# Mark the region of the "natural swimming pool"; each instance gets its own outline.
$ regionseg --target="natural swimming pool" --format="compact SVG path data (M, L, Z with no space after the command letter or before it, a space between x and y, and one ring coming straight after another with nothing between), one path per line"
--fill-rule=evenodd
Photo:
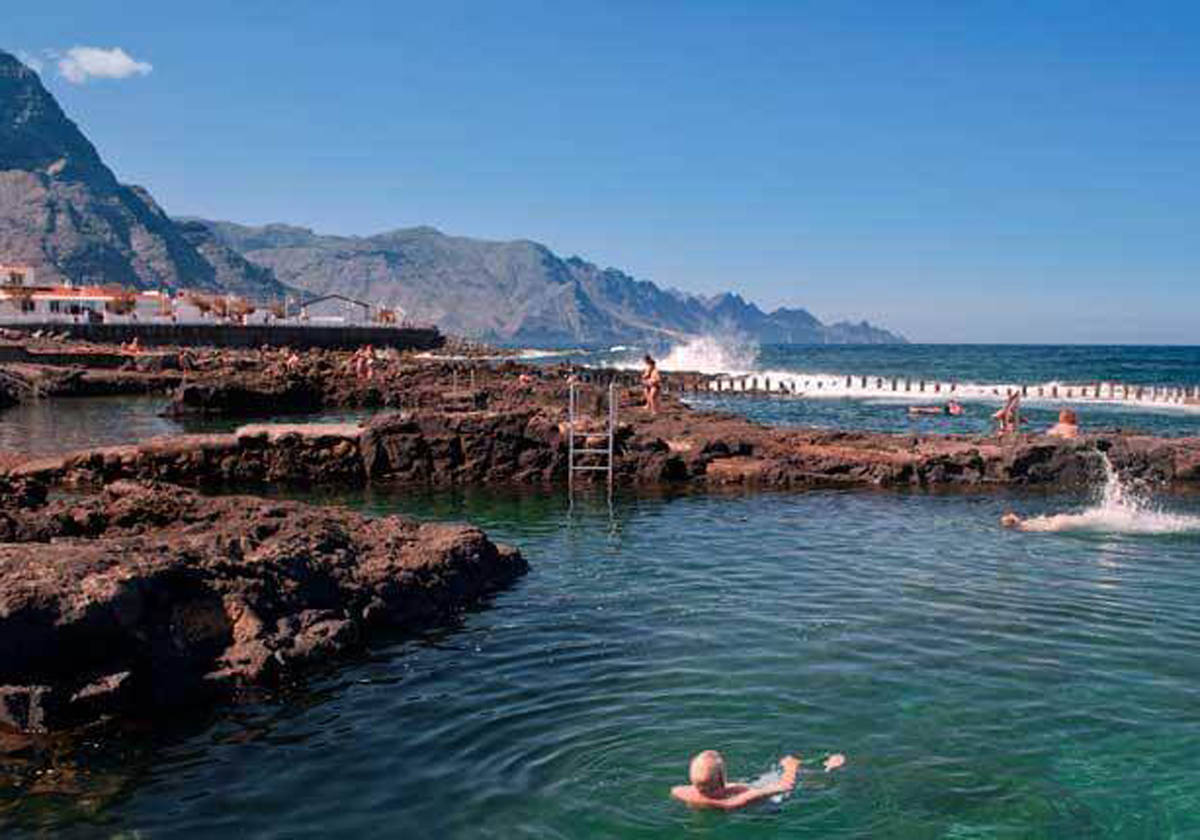
M1200 532L1025 534L1002 531L995 522L1009 505L1029 514L1081 506L1082 500L1052 496L812 492L795 494L619 496L611 511L602 499L499 492L420 494L376 491L325 498L375 512L466 519L521 547L533 566L528 577L450 630L375 647L368 658L333 671L290 700L235 709L189 731L134 747L97 746L71 794L9 799L9 829L49 826L57 836L464 837L1186 837L1200 832L1196 709L1200 610L1191 594L1200 582ZM757 778L785 751L812 757L844 751L849 766L835 776L808 775L785 803L731 815L693 814L667 798L669 786L682 782L690 755L707 746L724 751L733 777ZM1180 514L1200 514L1196 498L1167 500Z

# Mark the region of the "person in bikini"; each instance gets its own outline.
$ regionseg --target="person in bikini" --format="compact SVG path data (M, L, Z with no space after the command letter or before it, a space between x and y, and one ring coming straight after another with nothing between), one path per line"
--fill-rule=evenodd
M671 796L694 808L732 811L777 795L787 793L794 789L801 764L800 759L793 756L786 756L779 761L784 773L779 781L774 783L754 786L741 783L726 783L723 757L716 750L706 750L694 756L689 767L689 779L692 784L672 787ZM827 758L823 764L826 772L842 767L846 758L838 753Z
M1011 390L1003 407L992 415L992 419L997 421L999 425L999 431L1001 435L1011 432L1019 432L1021 396L1019 391Z
M644 358L645 367L641 375L647 407L651 414L657 414L658 408L658 399L661 392L661 375L657 368L655 361L648 353Z

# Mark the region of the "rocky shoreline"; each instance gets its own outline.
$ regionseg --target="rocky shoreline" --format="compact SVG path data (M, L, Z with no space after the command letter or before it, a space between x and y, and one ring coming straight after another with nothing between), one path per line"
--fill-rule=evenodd
M620 405L614 445L615 480L625 487L893 488L1084 487L1103 479L1109 461L1124 477L1170 487L1200 484L1200 439L1095 433L1070 441L1029 434L1009 437L932 436L771 428L732 414L694 410L669 392L657 417L646 413L630 373L408 358L378 357L369 377L355 372L350 354L330 352L218 351L123 366L47 366L34 372L57 385L37 393L106 393L141 393L148 387L174 387L171 411L248 418L353 407L380 410L361 423L250 423L229 434L181 435L42 458L6 453L0 464L0 723L24 731L55 730L103 718L220 700L253 686L279 686L314 666L358 649L381 629L411 630L444 621L516 579L527 567L519 553L464 525L420 525L398 517L371 519L347 511L243 496L201 496L186 487L237 493L268 487L566 485L568 376L578 376L581 434L601 438L610 382ZM50 490L70 490L49 500Z
M369 482L442 487L515 484L561 485L566 483L568 454L565 396L555 382L518 389L507 384L466 393L433 395L427 403L405 411L383 411L361 423L282 423L247 425L230 434L183 435L10 463L7 474L56 486L97 487L122 479L155 480L215 489L271 485L360 487ZM770 428L731 414L697 411L670 399L657 417L641 410L635 391L623 392L622 419L614 439L615 481L624 486L690 485L704 487L740 485L768 488L845 487L918 488L1035 486L1073 488L1103 481L1106 457L1122 476L1161 485L1200 483L1200 439L1100 433L1067 440L1031 434L1011 437L935 436ZM584 415L581 422L597 441L604 435L599 417ZM599 402L599 389L584 389L584 405ZM412 398L414 391L396 391L388 399ZM597 481L603 473L589 473L577 479Z
M0 724L35 733L79 726L111 715L152 714L227 699L250 687L273 687L356 650L381 631L410 631L443 622L513 581L527 569L517 550L492 543L480 530L464 525L424 524L400 517L370 518L343 510L247 497L206 497L171 485L118 481L89 496L46 501L44 485L19 479L5 483L0 510Z

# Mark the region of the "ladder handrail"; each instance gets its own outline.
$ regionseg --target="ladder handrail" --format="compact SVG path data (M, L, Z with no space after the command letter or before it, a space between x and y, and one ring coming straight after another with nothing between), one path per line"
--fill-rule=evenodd
M574 474L578 471L607 471L607 483L610 494L614 484L615 448L615 435L618 412L615 381L610 381L608 386L607 427L607 444L605 448L595 448L587 443L588 434L583 435L585 441L582 447L576 447L577 425L579 407L578 403L577 382L573 381L569 383L568 416L568 478L569 490L573 493L574 483ZM602 466L577 464L575 457L579 455L606 455L606 464Z

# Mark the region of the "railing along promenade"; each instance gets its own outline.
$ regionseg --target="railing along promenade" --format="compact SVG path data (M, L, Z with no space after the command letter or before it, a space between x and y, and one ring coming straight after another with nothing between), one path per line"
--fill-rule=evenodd
M29 333L42 332L95 343L126 343L136 339L142 346L207 346L230 347L289 346L298 348L351 349L370 344L379 347L392 347L402 350L429 350L441 347L445 340L435 326L403 325L356 325L313 323L277 323L241 324L202 322L173 323L160 321L78 322L6 318L0 319L0 327Z

